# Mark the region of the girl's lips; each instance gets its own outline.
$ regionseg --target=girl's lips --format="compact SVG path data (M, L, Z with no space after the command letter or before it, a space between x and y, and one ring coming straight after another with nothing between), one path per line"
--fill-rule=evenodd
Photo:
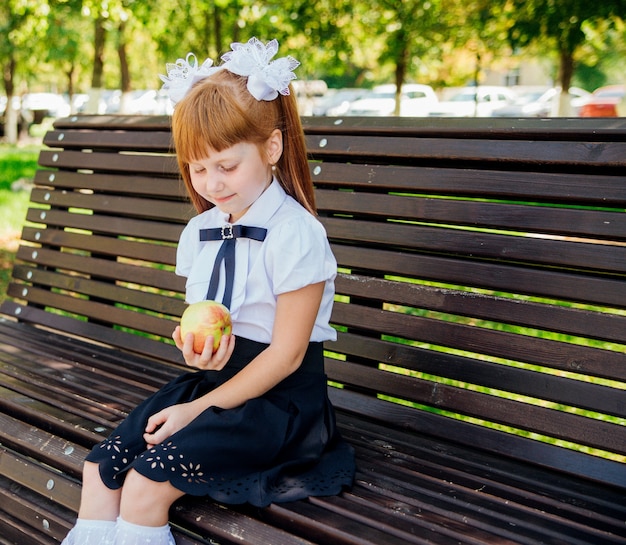
M211 200L217 205L222 205L226 203L234 197L234 195L228 195L230 196L222 197L213 197Z

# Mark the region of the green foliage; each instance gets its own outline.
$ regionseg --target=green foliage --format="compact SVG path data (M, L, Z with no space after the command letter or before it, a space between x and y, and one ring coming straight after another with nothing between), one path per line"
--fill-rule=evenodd
M121 88L125 80L131 89L157 88L164 63L185 55L188 50L218 59L232 41L242 41L253 35L268 39L274 37L303 62L298 75L303 79L324 79L332 86L366 86L391 81L417 81L438 86L459 84L474 78L476 69L511 56L511 46L519 51L529 48L560 63L558 52L572 52L575 62L584 63L583 78L591 71L618 73L626 39L621 18L626 11L626 0L608 0L599 4L576 0L402 0L320 0L316 2L301 0L270 0L260 3L255 0L215 0L208 2L181 0L6 0L0 4L0 58L9 92L43 91L86 92L90 88L96 68L94 38L96 25L101 31L104 42L101 77L104 88Z

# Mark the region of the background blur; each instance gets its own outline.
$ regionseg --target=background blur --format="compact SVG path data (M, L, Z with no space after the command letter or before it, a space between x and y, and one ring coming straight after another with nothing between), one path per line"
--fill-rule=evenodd
M626 0L419 0L213 0L2 0L0 7L0 60L3 70L3 88L0 92L4 136L14 141L13 126L22 131L48 116L62 116L74 112L101 113L168 113L169 103L158 91L161 84L157 74L165 72L165 64L194 51L202 61L207 55L217 60L233 41L245 41L252 36L279 39L282 54L291 54L302 62L298 72L297 88L303 114L322 114L339 105L339 114L378 115L489 115L497 108L517 102L519 107L507 115L578 115L589 91L611 84L623 85L626 81ZM474 107L446 103L467 101L468 85L505 87L512 92L501 96L472 93ZM548 91L552 94L573 88L571 97L543 98L544 105L529 114L521 106ZM428 86L444 104L438 107L427 89L402 96L397 91L404 82ZM373 104L361 104L349 111L348 104L363 98L379 99ZM380 84L389 84L374 97L361 95ZM477 102L499 102L479 109ZM390 112L385 97L395 99Z

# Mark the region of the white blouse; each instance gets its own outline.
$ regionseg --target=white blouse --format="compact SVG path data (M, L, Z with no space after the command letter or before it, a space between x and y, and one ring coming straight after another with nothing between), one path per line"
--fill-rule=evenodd
M277 296L319 282L325 282L322 300L310 341L336 340L336 332L329 324L334 296L334 282L337 266L324 229L319 221L284 191L275 178L272 183L236 224L267 228L267 235L263 242L242 238L237 239L235 257L235 274L231 308L234 335L270 344L276 308ZM217 253L222 244L222 240L199 242L199 230L225 226L229 216L215 207L192 218L181 234L177 252L176 274L186 277L186 301L192 303L205 299ZM223 262L216 300L221 301L223 297L225 277Z

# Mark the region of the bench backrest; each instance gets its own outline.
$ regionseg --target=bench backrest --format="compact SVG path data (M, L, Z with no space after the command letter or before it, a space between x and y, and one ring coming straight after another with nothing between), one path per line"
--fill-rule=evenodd
M626 482L626 120L508 120L350 119L305 118L305 126L320 214L340 266L333 320L339 332L338 342L329 345L326 362L333 402L340 410L365 415L392 427L408 428L621 486ZM178 178L167 117L110 117L63 118L46 137L40 163L52 170L39 170L12 284L3 311L19 319L117 346L121 349L176 364L181 358L168 339L183 308L184 281L173 274L176 239L192 212Z

